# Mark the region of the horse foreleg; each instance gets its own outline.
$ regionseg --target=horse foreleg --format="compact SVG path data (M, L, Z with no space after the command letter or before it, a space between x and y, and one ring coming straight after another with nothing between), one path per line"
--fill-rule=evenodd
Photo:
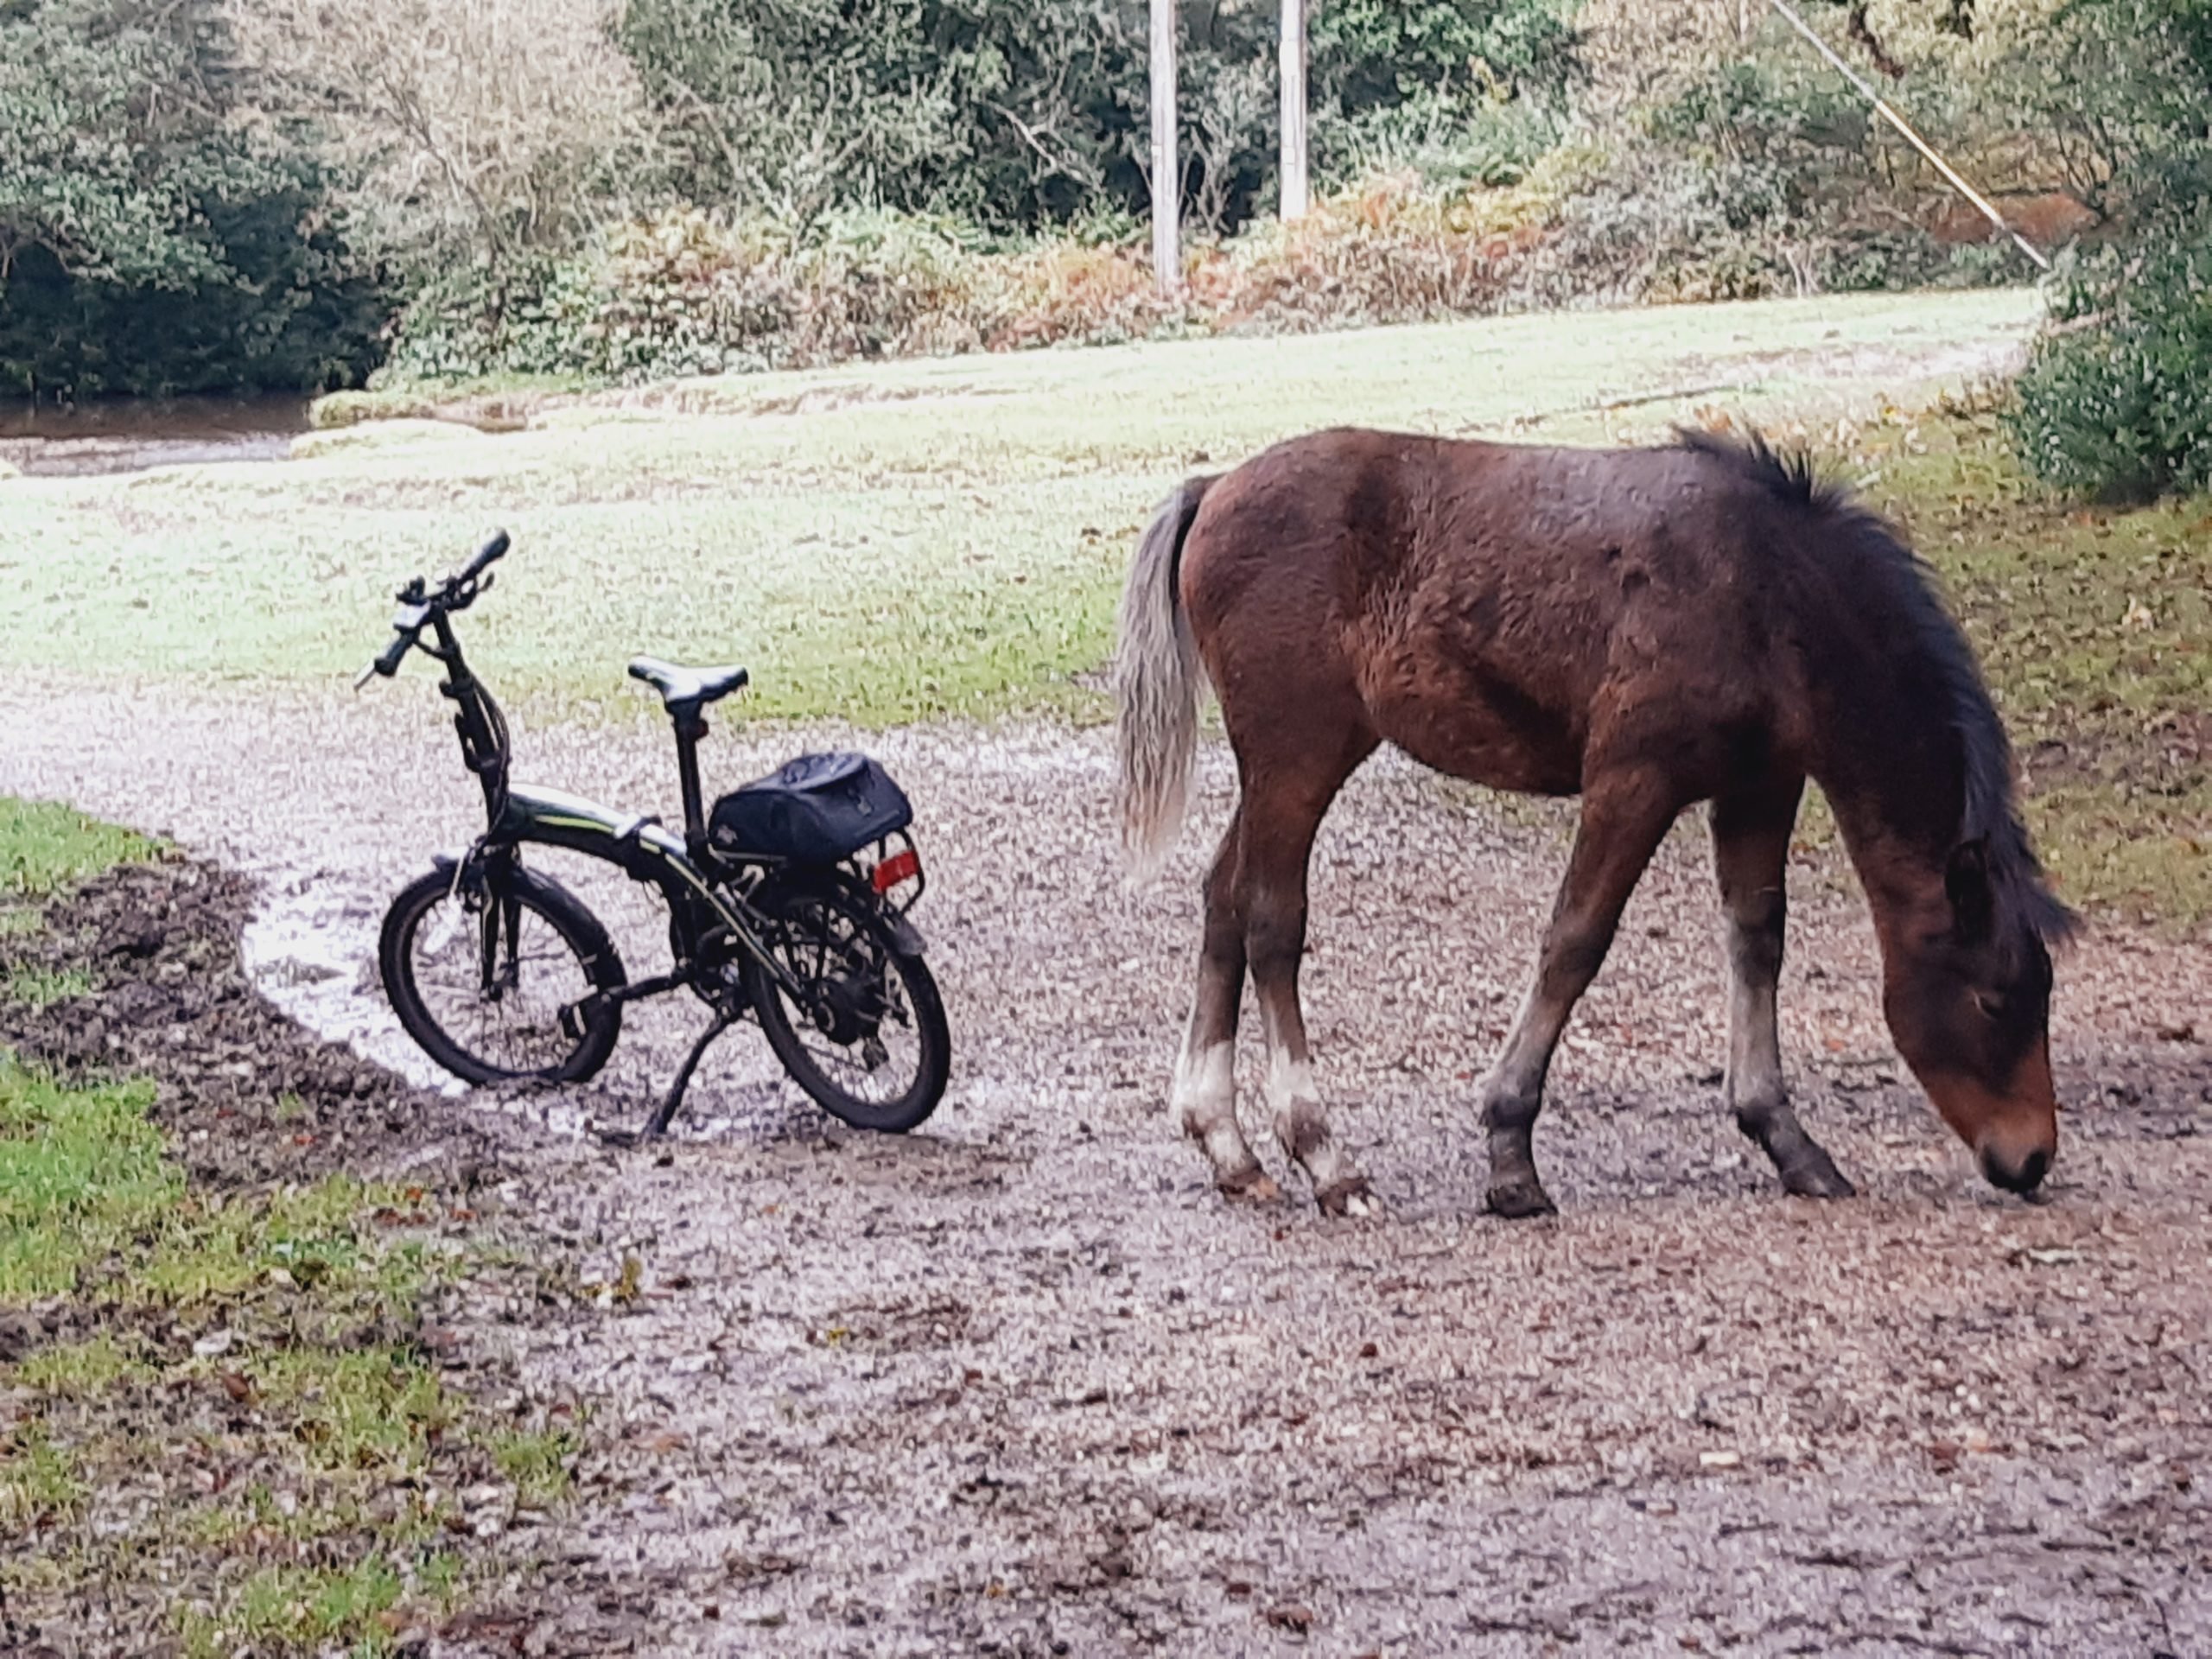
M1268 1052L1266 1090L1277 1139L1311 1178L1315 1198L1324 1213L1365 1215L1374 1205L1369 1181L1333 1138L1319 1096L1296 984L1306 943L1308 860L1314 835L1334 785L1318 798L1247 798L1240 883L1246 915L1246 945Z
M1539 1179L1533 1155L1533 1133L1551 1059L1572 1011L1604 963L1627 899L1681 804L1662 777L1640 771L1609 773L1586 785L1577 834L1531 988L1484 1090L1483 1118L1488 1132L1491 1172L1486 1206L1501 1216L1516 1218L1554 1213L1555 1207Z
M1783 960L1786 916L1785 862L1802 791L1802 779L1793 778L1764 789L1721 798L1713 804L1711 823L1716 874L1727 922L1730 1046L1726 1092L1740 1130L1768 1154L1789 1192L1802 1196L1842 1198L1854 1191L1825 1150L1804 1131L1787 1096L1779 1053L1776 994Z
M1202 1147L1213 1167L1217 1185L1228 1196L1264 1201L1281 1198L1280 1189L1262 1168L1240 1129L1234 1109L1234 1053L1246 964L1245 920L1237 888L1239 823L1233 818L1221 844L1205 887L1205 918L1194 1001L1175 1075L1172 1103L1184 1130Z

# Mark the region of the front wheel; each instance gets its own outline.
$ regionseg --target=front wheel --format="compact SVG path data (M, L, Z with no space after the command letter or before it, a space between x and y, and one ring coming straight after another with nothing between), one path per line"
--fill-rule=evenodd
M941 997L925 962L897 947L891 928L874 898L832 879L773 884L752 900L764 918L763 942L799 989L796 1000L757 959L746 962L747 988L771 1047L791 1077L824 1109L855 1128L901 1134L929 1118L940 1100L950 1074L950 1036Z
M510 864L457 885L452 869L433 870L403 891L387 912L379 943L379 968L386 994L404 1027L435 1064L473 1084L520 1080L563 1084L588 1079L601 1069L620 1035L620 1006L598 1000L626 982L619 955L592 912L560 882Z

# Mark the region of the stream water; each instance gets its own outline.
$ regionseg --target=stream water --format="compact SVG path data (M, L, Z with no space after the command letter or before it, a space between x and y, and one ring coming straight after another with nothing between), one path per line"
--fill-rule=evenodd
M241 398L124 399L64 407L0 404L0 458L29 475L84 475L135 472L175 464L283 459L293 437L308 429L308 400L296 396L264 396Z

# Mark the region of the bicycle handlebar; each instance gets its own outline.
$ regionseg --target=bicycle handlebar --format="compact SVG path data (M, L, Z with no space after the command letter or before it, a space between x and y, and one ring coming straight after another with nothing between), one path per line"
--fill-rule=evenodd
M427 591L423 581L417 576L398 596L403 607L394 620L395 638L354 681L357 690L373 676L393 678L419 639L421 630L435 616L466 609L491 582L487 569L507 553L512 541L506 531L497 531L461 572L446 579L435 591Z
M467 568L449 582L448 588L458 588L474 581L509 550L512 539L504 529L495 532L479 551Z

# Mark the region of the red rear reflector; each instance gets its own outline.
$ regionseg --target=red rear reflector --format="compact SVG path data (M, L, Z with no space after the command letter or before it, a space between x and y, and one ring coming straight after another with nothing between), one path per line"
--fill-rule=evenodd
M874 867L872 874L872 883L878 894L887 893L895 887L918 875L920 872L918 855L916 851L909 848L888 857Z

